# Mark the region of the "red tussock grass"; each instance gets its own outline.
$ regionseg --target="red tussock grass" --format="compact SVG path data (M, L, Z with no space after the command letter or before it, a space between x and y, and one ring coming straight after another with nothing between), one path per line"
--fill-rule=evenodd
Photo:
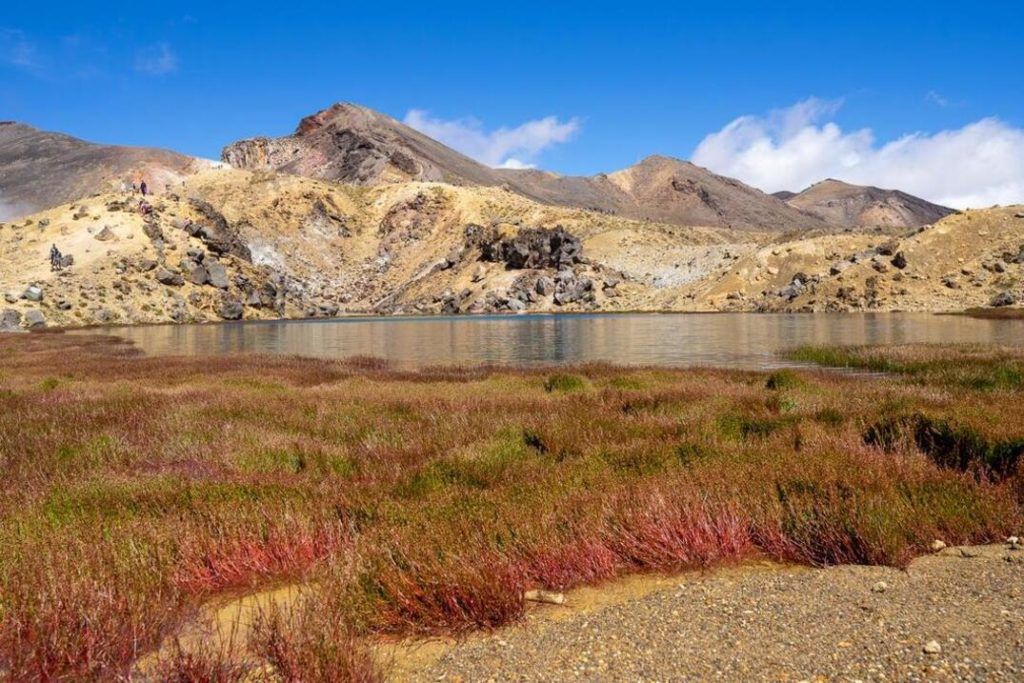
M801 370L768 374L720 370L619 369L605 366L536 370L434 368L401 373L371 359L341 362L269 357L145 358L100 336L0 335L0 463L6 475L0 488L0 672L13 680L108 679L125 676L138 656L154 648L200 605L226 591L255 591L287 581L314 585L291 610L264 610L249 639L224 651L184 650L162 661L161 677L171 680L250 680L268 671L285 680L379 680L382 674L367 643L374 634L446 633L500 626L523 615L525 589L566 589L634 572L704 568L761 556L818 566L842 563L905 565L938 537L949 543L986 542L1022 530L1024 421L1020 354L1003 349L928 347L801 351L803 358L890 372L872 378Z

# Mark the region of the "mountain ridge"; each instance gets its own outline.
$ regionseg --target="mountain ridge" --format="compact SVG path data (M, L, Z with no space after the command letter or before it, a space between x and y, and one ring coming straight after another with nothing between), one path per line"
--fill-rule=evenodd
M879 226L888 227L918 227L931 224L947 216L957 212L953 209L935 204L902 191L856 185L832 178L826 178L785 199L787 204L817 216L828 223L846 228L858 227L863 228Z
M628 168L592 176L563 176L535 169L493 169L475 161L391 117L362 106L341 102L303 118L292 134L278 138L254 137L225 146L221 158L234 167L251 170L274 170L318 179L369 185L389 182L438 181L458 185L501 186L538 202L596 210L635 219L685 225L773 231L825 229L827 225L816 216L793 207L735 179L720 176L687 161L655 154Z
M209 164L205 161L169 150L154 148L96 144L62 133L45 131L23 123L5 121L0 123L0 220L32 213L114 188L122 182L145 182L154 188L176 182Z

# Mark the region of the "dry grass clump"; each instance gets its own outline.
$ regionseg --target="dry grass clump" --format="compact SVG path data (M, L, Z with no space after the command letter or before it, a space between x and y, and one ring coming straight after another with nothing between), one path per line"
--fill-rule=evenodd
M1004 377L1021 359L1006 350L924 348L833 352L845 364L907 372L917 380L796 371L767 374L718 370L677 371L584 366L567 371L436 368L401 373L369 359L341 362L250 356L223 358L147 358L101 337L27 335L0 337L0 456L6 476L0 490L0 671L17 680L119 676L212 595L296 581L315 586L288 612L265 610L249 638L229 652L183 651L163 662L160 676L172 680L253 680L266 673L287 680L380 680L368 635L434 633L500 626L521 616L527 588L566 589L632 572L704 567L762 556L814 565L854 562L903 566L937 537L953 543L989 541L1020 530L1024 497L1019 453L1024 450L1024 406L1018 385L1005 381L995 389L970 377Z

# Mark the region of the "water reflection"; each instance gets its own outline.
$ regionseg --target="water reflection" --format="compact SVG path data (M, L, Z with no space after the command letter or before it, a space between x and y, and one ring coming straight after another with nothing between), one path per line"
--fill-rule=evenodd
M760 368L781 364L775 352L804 343L845 343L970 342L1024 345L1024 320L982 320L956 316L900 313L878 314L714 314L534 315L474 317L391 318L255 322L221 324L114 328L112 332L135 342L144 352L154 355L224 354L254 352L338 358L360 355L382 357L402 366L475 363L534 364L604 361L622 364L708 365Z

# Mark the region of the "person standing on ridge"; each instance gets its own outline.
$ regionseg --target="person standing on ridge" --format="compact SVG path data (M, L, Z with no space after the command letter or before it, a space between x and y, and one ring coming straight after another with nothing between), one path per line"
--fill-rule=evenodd
M147 185L145 181L142 181L140 185L140 190L144 198L147 194Z

